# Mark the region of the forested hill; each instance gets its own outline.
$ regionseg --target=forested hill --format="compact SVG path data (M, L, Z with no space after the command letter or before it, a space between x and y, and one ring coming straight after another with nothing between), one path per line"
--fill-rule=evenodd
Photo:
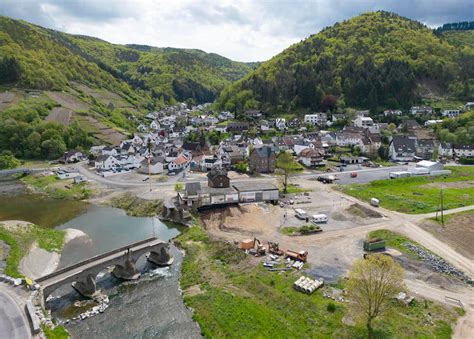
M465 42L469 39L459 39L453 44L453 39L439 34L418 22L404 18L392 13L379 11L364 14L322 30L321 32L293 45L223 91L218 100L218 104L224 109L238 112L251 108L260 108L265 110L285 112L291 110L315 110L332 108L336 103L340 107L347 106L365 108L389 108L406 107L415 102L421 96L448 97L463 99L472 99L474 91L474 49Z
M29 88L64 90L71 81L79 81L91 86L106 88L115 92L130 94L130 91L142 91L160 104L190 99L195 102L206 102L214 99L223 87L240 78L255 68L256 64L250 64L235 62L215 54L210 54L195 50L150 48L140 48L136 45L129 46L115 45L96 38L72 35L44 28L21 21L0 16L0 83L7 83Z

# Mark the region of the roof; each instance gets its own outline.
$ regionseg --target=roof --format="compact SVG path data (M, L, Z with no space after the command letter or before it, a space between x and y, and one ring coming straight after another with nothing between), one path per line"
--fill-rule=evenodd
M197 195L201 190L201 186L200 182L189 182L185 184L185 190L188 195Z
M216 167L212 168L210 172L208 172L207 177L211 180L212 180L219 176L227 176L227 171L223 169L215 168Z
M414 152L415 150L415 140L407 136L401 135L394 135L392 139L392 144L396 151L410 152Z
M181 165L186 163L188 162L188 158L186 157L182 154L180 154L174 161L177 165Z
M263 191L274 190L278 190L278 189L275 185L268 183L258 182L252 181L248 181L246 182L241 182L233 183L232 185L236 190L240 192L253 191Z
M454 149L469 150L474 150L474 145L464 144L456 144L455 146L454 144Z
M268 158L273 154L274 154L276 150L274 147L265 145L263 146L254 148L254 149L252 152L252 153L257 154L258 157L263 158Z

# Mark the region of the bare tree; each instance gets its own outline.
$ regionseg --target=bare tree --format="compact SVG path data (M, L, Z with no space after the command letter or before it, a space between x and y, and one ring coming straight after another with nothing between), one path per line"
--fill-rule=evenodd
M390 308L390 299L392 298L404 288L403 280L404 272L401 266L388 256L380 254L373 254L364 259L360 259L355 262L349 274L349 279L347 287L352 309L354 314L366 323L369 338L374 338L373 334L372 321Z

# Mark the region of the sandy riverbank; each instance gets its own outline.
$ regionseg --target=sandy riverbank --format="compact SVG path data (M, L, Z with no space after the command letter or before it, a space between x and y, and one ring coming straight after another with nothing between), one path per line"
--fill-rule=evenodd
M62 254L55 252L50 252L38 247L38 245L35 241L31 246L28 252L21 260L19 266L19 271L23 273L27 278L36 279L40 277L53 272L57 269ZM6 228L10 230L24 229L33 225L32 223L19 220L9 220L7 221L1 221L1 223ZM84 237L88 238L87 234L77 229L70 228L65 230L64 245L65 245L72 240L77 238Z

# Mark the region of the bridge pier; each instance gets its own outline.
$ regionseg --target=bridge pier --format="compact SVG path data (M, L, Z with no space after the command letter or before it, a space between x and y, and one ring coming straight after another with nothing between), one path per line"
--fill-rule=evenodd
M149 261L159 266L168 266L172 264L174 260L172 256L169 251L170 246L169 243L163 243L155 250L150 251L149 255L147 259Z
M140 277L140 273L136 268L135 262L136 263L129 250L125 256L124 265L116 264L112 273L115 277L126 280L135 280L139 278Z
M95 276L91 274L87 274L85 277L79 280L75 281L72 282L72 287L79 293L84 296L91 298L95 295L97 291L96 288Z

